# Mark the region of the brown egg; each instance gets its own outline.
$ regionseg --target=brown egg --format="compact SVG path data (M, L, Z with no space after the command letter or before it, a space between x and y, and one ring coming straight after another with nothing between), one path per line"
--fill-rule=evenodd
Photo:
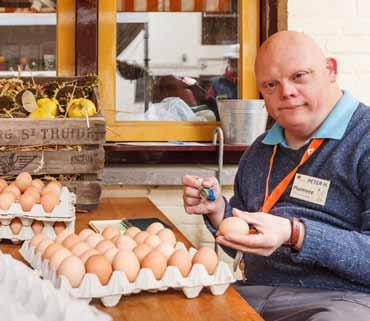
M80 256L85 252L90 249L89 245L85 242L80 242L76 244L71 248L71 250L72 254L76 256Z
M103 255L94 255L90 257L89 257L85 264L86 272L87 273L91 273L96 274L101 284L104 285L108 284L109 281L112 273L112 266L108 259Z
M135 235L134 239L137 244L139 244L144 243L145 239L151 235L147 232L145 231L141 231Z
M66 229L66 226L64 222L56 222L53 224L53 228L57 236L58 235L62 232L62 231Z
M171 229L165 228L161 230L157 233L157 235L161 240L162 242L166 242L173 246L176 244L176 238L174 234Z
M60 195L62 188L62 187L61 183L55 180L56 181L50 181L45 188L52 190L54 190L57 195Z
M60 197L60 193L59 192L58 194L54 188L47 187L47 186L43 188L40 193L41 197L45 195L46 194L52 193L59 198Z
M50 259L53 255L57 251L62 248L63 248L61 244L53 242L46 248L42 256L43 260L50 260Z
M182 276L186 277L189 273L192 267L192 259L190 255L186 250L178 249L171 255L167 262L168 266L173 266L177 267L182 275Z
M146 255L150 253L152 249L146 244L144 243L137 245L133 250L134 253L137 257L140 263L141 263Z
M51 213L54 209L59 203L59 197L54 194L55 193L49 192L51 193L47 193L42 196L41 197L40 202L43 208L46 213Z
M133 239L126 235L119 235L117 239L114 241L115 238L112 240L117 248L121 250L133 250L137 245L137 244Z
M160 230L164 229L164 225L162 223L158 222L155 222L151 224L147 227L146 231L150 234L157 234Z
M249 232L249 225L242 219L238 217L232 217L225 218L220 224L218 229L220 234L223 235L231 234L240 235L248 234Z
M57 235L57 236L55 240L55 242L56 242L61 244L64 240L67 237L71 234L73 234L73 230L72 232L70 229L66 229L62 231Z
M79 287L84 276L86 272L84 264L79 257L75 256L70 256L66 258L65 258L59 266L57 272L58 276L65 276L68 280L72 287L73 288Z
M118 235L122 234L121 233L119 228L114 226L107 226L102 232L102 236L106 239L111 239Z
M112 248L116 247L115 246L112 241L108 240L109 239L105 239L101 241L95 246L95 249L99 251L102 255L103 254L109 249Z
M34 220L31 225L32 229L35 235L36 234L41 233L44 227L44 225L42 221Z
M42 255L48 246L54 243L52 240L48 239L45 239L43 240L37 245L36 249L36 253L41 255L42 257Z
M100 255L100 253L95 249L90 249L86 251L81 255L80 256L81 259L84 263L85 264L88 259L89 258L94 255Z
M105 239L99 234L95 233L89 236L85 240L91 248L95 248L98 243Z
M82 230L81 230L79 234L78 234L82 242L83 241L84 241L91 235L96 233L91 229L87 228Z
M110 240L115 244L116 242L120 237L122 235L123 237L123 234L122 234L118 235L117 235Z
M166 242L163 242L159 244L155 249L161 252L162 252L167 259L170 257L175 250L173 246Z
M104 254L104 256L108 259L111 264L112 264L112 263L114 259L114 258L119 251L119 249L115 247L113 248L111 248L107 250Z
M13 233L18 235L21 230L23 225L22 224L21 220L17 217L13 219L12 219L10 224L10 228Z
M134 238L136 235L137 234L141 231L140 229L134 226L131 227L130 227L125 231L124 235L126 235L134 239Z
M166 269L167 265L167 261L166 257L159 251L155 250L145 256L141 264L142 268L149 268L153 273L156 279L159 280L161 279Z
M139 261L134 253L130 251L120 250L117 254L114 259L112 264L113 266L113 270L117 271L121 271L124 272L129 282L134 282L136 279L140 269L140 265Z
M31 183L31 186L36 188L38 190L39 194L44 187L44 184L42 180L40 179L33 179Z
M24 194L20 196L19 202L21 207L23 211L27 212L31 211L32 208L36 202L36 201L32 195L28 193L29 194L25 193Z
M62 249L57 250L51 257L49 261L49 265L52 270L57 271L58 268L64 259L72 255L71 251L65 248L60 248Z
M3 210L8 210L13 203L15 202L16 197L13 192L8 191L8 192L5 191L0 194L0 208Z
M206 247L201 247L196 253L193 257L192 262L194 264L202 264L210 275L212 275L215 271L217 267L218 261L218 257L216 253L213 249Z
M30 185L31 187L32 179L31 175L27 172L21 172L16 178L15 183L21 192L24 192Z
M20 195L21 195L21 193L19 189L15 184L14 182L4 188L2 192L3 193L7 192L11 192L15 195L16 199L19 199Z
M81 241L79 237L75 234L74 233L67 236L62 243L62 247L63 246L68 249L70 249L78 243L82 242Z
M37 247L37 246L43 239L47 239L47 236L44 234L41 233L39 234L34 235L30 241L29 245L30 247L33 246Z
M161 242L161 240L157 235L151 234L150 236L145 239L144 243L148 245L153 249L157 247Z
M0 179L0 192L2 192L4 188L8 186L8 185L7 181L1 178Z
M39 203L41 197L39 191L33 186L31 186L26 189L26 191L22 194L25 195L30 195L34 198L36 203Z

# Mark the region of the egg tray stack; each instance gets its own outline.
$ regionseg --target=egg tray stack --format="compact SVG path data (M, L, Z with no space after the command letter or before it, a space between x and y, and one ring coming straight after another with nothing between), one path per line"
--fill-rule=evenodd
M67 278L63 276L59 277L56 274L49 266L48 261L42 261L40 254L35 254L35 246L29 246L29 241L23 243L20 252L23 257L32 267L40 272L41 276L52 281L56 287L68 290L74 297L89 299L96 298L100 298L104 306L109 307L117 305L123 295L129 295L138 293L142 291L148 291L153 292L164 291L170 288L181 290L187 298L194 298L198 296L203 288L208 287L213 295L222 295L231 283L236 281L229 267L225 262L219 261L216 270L213 275L209 275L205 268L202 264L194 264L190 272L187 277L183 277L177 267L173 266L168 266L161 280L156 280L152 271L147 268L141 268L135 282L129 282L123 272L119 271L114 271L107 285L103 286L95 274L86 274L78 288L72 288ZM175 249L187 249L183 243L179 242L175 245ZM198 250L191 248L188 251L192 258Z
M78 300L72 297L63 290L54 288L50 281L40 279L38 273L32 270L23 263L14 259L9 255L0 252L0 310L1 320L14 321L73 321L77 320L82 321L110 321L111 317L90 306L82 300Z
M29 212L23 211L18 201L13 203L8 210L0 210L0 239L8 239L15 243L25 240L29 240L33 237L34 233L32 226L33 221L41 221L44 225L42 232L51 239L55 240L56 234L53 228L53 224L57 222L64 222L67 229L74 231L75 227L75 200L76 202L75 194L71 193L66 187L62 187L60 198L60 203L56 205L52 212L50 213L45 212L41 204L35 204ZM21 220L22 226L21 230L16 235L10 227L11 221L17 217Z

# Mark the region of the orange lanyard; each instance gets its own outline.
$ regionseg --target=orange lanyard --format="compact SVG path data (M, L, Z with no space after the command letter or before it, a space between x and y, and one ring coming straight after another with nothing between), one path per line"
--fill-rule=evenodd
M272 168L273 164L276 154L278 145L275 145L270 159L269 166L269 170L268 175L266 180L265 195L264 202L260 210L262 212L269 213L270 211L280 198L289 185L296 173L300 166L304 164L314 153L321 145L324 141L324 139L313 139L307 148L297 166L286 176L285 176L269 195L269 185Z

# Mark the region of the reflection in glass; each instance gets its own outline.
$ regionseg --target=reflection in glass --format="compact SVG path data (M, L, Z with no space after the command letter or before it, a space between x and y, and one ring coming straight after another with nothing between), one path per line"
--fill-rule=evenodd
M56 76L56 1L48 0L18 0L16 1L0 1L0 76L23 75L30 75L31 73L35 76L41 75L46 76Z
M209 23L211 16L200 12L168 13L127 13L119 12L117 16L117 43L116 120L191 121L212 121L219 120L216 98L238 98L238 72L239 50L237 28L233 28L234 34L230 33L230 23L237 25L238 12L223 14L219 13L215 14L214 19L224 19L217 30L210 30L216 23Z

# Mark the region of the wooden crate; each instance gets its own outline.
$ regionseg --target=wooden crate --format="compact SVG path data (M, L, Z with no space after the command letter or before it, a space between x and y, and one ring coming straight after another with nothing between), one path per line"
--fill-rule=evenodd
M86 119L67 118L45 119L15 118L0 118L0 176L15 176L23 171L29 172L32 176L36 175L42 177L46 175L58 176L59 175L70 176L78 174L77 180L63 182L77 195L76 207L78 211L92 210L98 206L101 194L101 181L105 156L103 145L105 141L105 120L100 111L96 116L89 118L89 128ZM69 80L73 78L47 78L42 77L34 79L36 83L44 83L50 81L64 81ZM101 111L98 93L94 91L92 99Z

